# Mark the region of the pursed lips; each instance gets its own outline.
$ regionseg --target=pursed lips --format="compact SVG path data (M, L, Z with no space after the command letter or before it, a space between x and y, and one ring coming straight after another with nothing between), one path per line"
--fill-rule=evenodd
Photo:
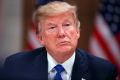
M66 45L71 43L68 41L62 41L57 43L59 45Z

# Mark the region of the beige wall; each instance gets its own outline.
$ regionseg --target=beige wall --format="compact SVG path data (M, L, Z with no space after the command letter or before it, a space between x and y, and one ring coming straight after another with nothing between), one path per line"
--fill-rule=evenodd
M19 51L21 51L21 47L22 41L21 43L22 37L21 33L22 29L22 0L0 0L0 63L4 61L6 57L10 55Z

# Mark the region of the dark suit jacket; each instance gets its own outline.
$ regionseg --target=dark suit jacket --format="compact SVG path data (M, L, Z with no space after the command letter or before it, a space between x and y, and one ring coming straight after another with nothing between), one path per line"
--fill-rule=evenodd
M6 72L7 78L17 80L48 80L48 65L47 56L47 52L45 48L41 48L28 52L23 52L15 54L7 58L5 64L4 68ZM72 80L81 80L81 78L84 78L86 80L117 80L115 79L116 75L116 71L114 65L113 65L109 62L105 60L99 58L91 55L79 49L76 49L76 53L75 60L72 73Z

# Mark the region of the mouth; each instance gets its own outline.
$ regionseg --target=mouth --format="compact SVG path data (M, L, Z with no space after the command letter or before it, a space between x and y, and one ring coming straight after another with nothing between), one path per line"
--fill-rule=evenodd
M69 45L71 43L68 41L62 41L57 44L59 45Z

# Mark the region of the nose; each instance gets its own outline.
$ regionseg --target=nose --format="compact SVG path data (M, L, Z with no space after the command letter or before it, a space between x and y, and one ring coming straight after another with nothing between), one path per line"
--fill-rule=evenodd
M59 27L58 30L58 36L61 38L65 37L65 29L64 31L63 27Z

